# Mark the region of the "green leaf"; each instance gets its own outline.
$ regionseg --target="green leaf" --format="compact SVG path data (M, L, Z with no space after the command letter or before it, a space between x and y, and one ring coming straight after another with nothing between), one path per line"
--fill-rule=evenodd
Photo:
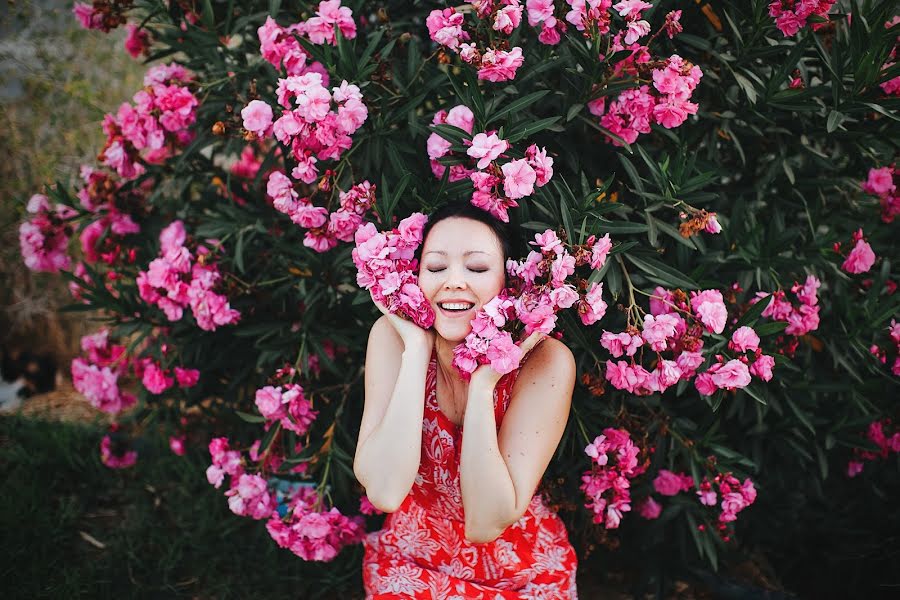
M265 423L266 419L260 415L252 414L236 410L235 412L243 421L254 424Z
M539 90L509 103L501 110L490 116L487 120L488 124L495 121L512 114L516 115L548 94L551 90Z
M773 335L778 334L785 330L789 324L783 321L773 321L756 326L754 329L761 338Z
M845 116L840 111L832 110L827 117L826 130L828 133L832 133L838 128L845 118Z
M644 257L637 257L630 254L626 254L627 258L636 266L651 278L656 280L664 285L670 285L687 290L695 290L700 288L699 284L678 270L663 263L655 259Z
M552 126L562 118L559 116L551 117L523 123L515 126L506 135L506 140L511 143L517 142L527 138L536 133Z
M638 233L643 233L649 230L647 223L637 223L625 221L618 221L616 222L603 220L599 220L593 225L592 229L600 233L613 233L617 234Z
M773 295L771 294L761 298L748 309L737 322L735 327L738 328L745 325L752 326L772 301Z

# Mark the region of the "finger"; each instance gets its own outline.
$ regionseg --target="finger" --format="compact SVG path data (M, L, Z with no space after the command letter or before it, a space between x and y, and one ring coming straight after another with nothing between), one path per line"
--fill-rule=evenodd
M383 314L387 315L391 314L388 308L381 303L373 299L373 301L376 306Z
M541 332L535 331L522 343L520 347L523 352L523 356L529 352L541 341L547 336Z

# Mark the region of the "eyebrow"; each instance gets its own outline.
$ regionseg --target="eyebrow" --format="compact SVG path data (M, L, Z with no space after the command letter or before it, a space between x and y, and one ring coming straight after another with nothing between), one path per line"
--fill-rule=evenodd
M463 256L467 256L476 253L489 254L489 253L482 251L475 250L471 250L464 253ZM436 251L432 250L425 253L425 254L429 254L434 253L445 256L447 255L447 252L443 251Z

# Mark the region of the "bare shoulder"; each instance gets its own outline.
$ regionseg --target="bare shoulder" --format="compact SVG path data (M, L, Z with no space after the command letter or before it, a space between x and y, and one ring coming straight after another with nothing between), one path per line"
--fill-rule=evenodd
M566 344L552 337L548 337L538 344L526 358L522 365L513 389L517 390L524 386L532 385L538 381L547 381L563 386L573 388L576 374L576 365L574 355Z
M386 350L395 349L402 352L403 346L402 340L394 327L391 323L387 315L383 315L375 321L370 330L368 344L369 351L373 350Z

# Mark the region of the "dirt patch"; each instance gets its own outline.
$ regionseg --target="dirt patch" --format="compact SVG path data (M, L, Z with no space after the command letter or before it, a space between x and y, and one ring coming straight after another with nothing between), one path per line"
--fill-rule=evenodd
M106 425L112 422L112 416L94 408L87 401L79 392L75 390L70 381L63 381L54 391L36 395L24 400L22 405L15 411L7 414L14 414L30 418L50 421L74 423Z

